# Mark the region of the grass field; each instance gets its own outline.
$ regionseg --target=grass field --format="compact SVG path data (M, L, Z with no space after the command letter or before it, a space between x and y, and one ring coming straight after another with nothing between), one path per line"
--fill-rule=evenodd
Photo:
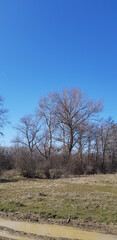
M85 222L88 221L100 222L108 224L112 224L117 225L117 174L111 175L95 175L85 176L74 178L63 178L56 180L37 179L33 180L24 179L19 176L13 175L6 178L2 177L0 184L0 212L10 213L18 215L36 216L40 219L67 219L69 214L71 214L71 219L78 219Z

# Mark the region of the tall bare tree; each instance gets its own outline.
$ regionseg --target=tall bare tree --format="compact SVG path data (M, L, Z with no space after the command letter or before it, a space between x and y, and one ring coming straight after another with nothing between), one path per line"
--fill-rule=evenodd
M111 118L110 118L107 120L102 122L101 126L100 127L100 136L101 142L102 158L102 172L106 171L105 170L106 152L107 153L109 147L109 143L111 131L113 122Z
M96 167L97 167L99 163L99 159L101 152L101 148L100 133L100 128L99 124L96 124L95 123L93 136L94 142L93 146L95 154L95 158L96 162L95 163Z
M78 131L78 143L77 141L78 147L78 157L80 160L82 166L83 164L83 153L86 146L86 124L81 124L83 125L79 126Z
M111 121L111 123L108 139L108 144L107 153L108 155L110 172L112 171L112 172L116 171L117 167L117 124L115 123L113 122L115 121Z
M50 158L51 155L53 151L54 147L54 142L53 144L54 138L53 134L54 135L56 127L55 121L54 106L53 94L51 94L44 98L40 99L37 110L37 115L39 115L42 123L42 140L40 144L41 148L37 145L37 148L41 154L42 155L47 159Z
M58 124L63 131L66 127L67 137L67 145L69 156L70 157L72 151L77 142L78 138L78 133L77 128L78 130L79 126L83 124L84 122L93 117L102 110L102 106L101 102L94 103L93 100L88 100L87 96L83 93L81 91L78 87L77 89L65 90L62 91L62 94L57 93L55 94L56 108L56 116L58 123ZM64 128L62 127L65 126Z
M89 165L91 158L91 153L93 149L93 144L92 143L94 140L94 124L90 123L88 123L86 127L86 133L87 147L87 152L88 150L87 155L87 165Z

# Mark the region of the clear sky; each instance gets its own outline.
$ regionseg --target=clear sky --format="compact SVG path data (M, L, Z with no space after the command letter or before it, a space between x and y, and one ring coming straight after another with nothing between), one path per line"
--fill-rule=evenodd
M33 112L37 105L39 98L45 96L48 92L59 91L63 88L80 87L82 91L86 91L89 97L96 100L103 99L104 108L103 113L104 117L112 116L115 121L117 121L117 32L117 0L0 0L0 93L5 99L5 107L9 109L9 119L12 124L4 128L5 137L1 139L2 144L9 144L16 134L14 127L25 114Z

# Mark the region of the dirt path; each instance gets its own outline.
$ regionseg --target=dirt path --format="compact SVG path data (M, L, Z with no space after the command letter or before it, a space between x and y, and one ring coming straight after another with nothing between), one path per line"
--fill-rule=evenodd
M76 228L65 226L56 225L52 224L46 224L32 223L16 221L10 220L0 219L0 224L1 230L0 235L2 236L10 239L13 235L13 238L11 239L20 240L29 240L29 238L34 239L35 239L38 237L40 239L53 239L51 238L58 239L64 239L91 240L91 239L96 240L116 240L117 238L117 236L109 234L106 234L94 232L84 231ZM12 232L12 236L11 234Z

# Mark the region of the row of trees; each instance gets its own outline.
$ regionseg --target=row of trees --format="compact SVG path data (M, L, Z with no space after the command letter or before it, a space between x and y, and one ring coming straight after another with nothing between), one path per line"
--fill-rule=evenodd
M34 113L21 118L20 123L16 128L17 130L17 137L13 140L15 151L15 161L23 172L33 173L37 171L38 167L45 170L46 176L50 177L50 170L55 169L60 171L60 169L67 169L67 172L71 172L75 174L87 172L88 173L112 171L116 171L117 167L117 124L110 118L107 120L100 119L99 114L102 110L102 104L100 101L95 103L92 99L87 98L86 94L82 93L80 89L73 89L69 90L65 89L60 93L56 92L47 96L44 98L40 99L37 107ZM4 114L2 115L4 119Z

